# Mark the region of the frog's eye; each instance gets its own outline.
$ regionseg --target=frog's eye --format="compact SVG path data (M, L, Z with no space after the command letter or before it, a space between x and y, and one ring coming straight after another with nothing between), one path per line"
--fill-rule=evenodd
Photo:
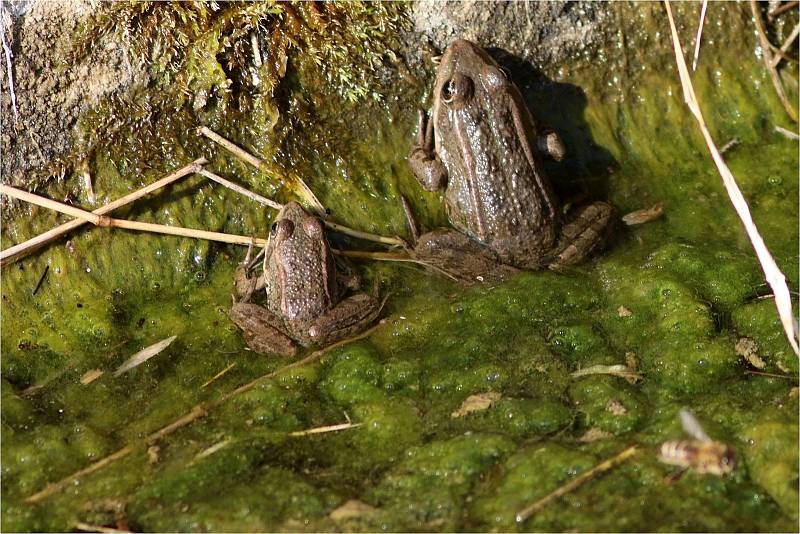
M441 87L441 96L444 103L458 107L468 101L472 95L473 91L473 81L468 77L457 73Z
M282 219L275 222L271 227L270 233L270 237L277 239L279 242L291 236L294 230L294 225L292 221L288 219Z
M488 91L494 92L506 86L508 82L508 77L506 72L500 68L491 65L484 68L481 77Z

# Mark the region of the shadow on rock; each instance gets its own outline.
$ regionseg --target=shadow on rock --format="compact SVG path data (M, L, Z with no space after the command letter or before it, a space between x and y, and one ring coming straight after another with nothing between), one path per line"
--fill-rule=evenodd
M587 105L587 98L583 90L574 84L558 82L549 79L528 62L500 48L490 48L486 51L504 68L510 73L511 78L521 91L524 100L539 126L552 128L561 136L566 148L566 157L560 162L549 160L544 161L546 170L558 194L563 200L584 196L597 200L608 199L608 176L617 164L609 151L594 143L589 126L584 118L584 111Z

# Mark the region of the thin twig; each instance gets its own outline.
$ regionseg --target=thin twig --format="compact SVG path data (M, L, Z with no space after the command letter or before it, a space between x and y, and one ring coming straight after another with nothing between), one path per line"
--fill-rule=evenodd
M49 272L49 265L48 263L43 271L32 293L32 295L36 295L37 291L38 292L42 285L48 272Z
M236 362L229 365L224 369L215 375L210 379L201 385L200 388L204 388L215 381L220 378L227 373L231 369L236 366Z
M226 179L206 169L202 169L199 173L204 176L261 204L278 210L282 209L283 205L273 200L253 192ZM405 244L401 239L394 237L387 237L360 231L323 219L322 222L329 228L335 231L361 239L396 246L402 246Z
M252 243L262 246L267 243L265 239L209 231L203 230L120 219L103 216L61 203L4 185L0 185L0 192L17 198L61 212L102 227L129 229L154 233L209 240L232 244L248 245Z
M796 381L799 380L797 376L786 375L771 373L757 371L747 370L746 369L745 373L754 375L770 377L775 378L780 378L792 380Z
M322 433L333 432L359 427L363 423L354 423L348 422L335 425L330 425L299 431L291 432L287 435L295 437Z
M685 100L690 110L695 117L733 205L746 230L766 278L774 294L777 310L789 343L796 354L800 357L800 351L792 306L791 297L783 274L767 248L753 220L748 206L730 170L719 152L707 127L694 91L682 51L678 34L674 21L669 0L665 0L672 36L675 55Z
M761 17L760 9L756 0L750 0L751 9L761 44L763 59L769 73L777 94L787 113L794 122L798 122L798 117L796 112L789 102L785 93L782 82L778 73L775 67L772 63L772 49L775 47L768 41Z
M206 137L215 142L239 158L260 170L272 174L277 174L268 164L207 127L203 126L198 129L198 133ZM298 186L300 194L317 214L321 216L326 212L323 206L311 190L300 177L293 173L289 173L287 181L292 182Z
M3 19L3 26L0 30L0 37L2 40L2 48L3 48L6 60L6 64L9 86L9 91L14 117L14 121L16 125L18 118L18 111L16 103L16 98L14 85L12 60L13 54L5 39L5 28L7 23L6 19L8 17L4 10L2 17Z
M783 128L779 126L775 126L775 131L781 134L790 139L795 140L800 140L800 135L787 129Z
M701 40L705 17L708 5L708 0L703 0L696 38L695 39L695 47L692 68L693 73L696 69L698 60Z
M76 529L87 532L92 532L112 534L121 533L130 533L130 530L118 529L99 525L95 525L83 522L78 521L74 525Z
M720 154L724 154L729 150L740 143L739 139L735 137L731 139L726 143L719 149Z
M516 514L516 522L519 523L523 522L546 506L568 493L574 490L586 482L622 463L633 455L639 448L635 445L626 449L617 455L600 463L544 497L536 501L521 511Z
M797 0L793 0L785 3L768 12L768 16L773 19L792 9L796 7L800 4Z
M0 266L15 261L63 235L85 224L85 220L77 219L63 224L24 242L4 250L0 254ZM94 215L103 215L134 201L185 176L199 171L202 165L208 162L205 158L199 158L189 164L161 179L151 184L120 198L93 211Z
M777 54L772 58L771 65L774 69L778 65L781 60L788 59L792 59L785 55L792 43L797 37L800 32L800 23L798 23L780 48L780 54Z
M25 502L32 503L39 502L58 492L83 477L99 470L119 459L124 458L142 445L149 446L168 435L207 415L209 411L220 406L227 401L254 388L263 382L288 370L308 364L317 360L326 353L349 343L360 340L370 335L384 323L382 321L358 335L338 342L316 351L308 356L255 379L223 395L215 401L206 405L201 404L195 406L187 413L146 437L141 443L131 444L58 481L47 485L44 489L25 498Z

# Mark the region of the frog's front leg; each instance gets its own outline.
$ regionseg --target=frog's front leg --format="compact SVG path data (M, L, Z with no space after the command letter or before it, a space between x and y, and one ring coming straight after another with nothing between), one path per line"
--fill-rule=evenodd
M564 267L579 263L603 244L610 230L614 211L613 207L609 203L599 201L588 205L575 207L568 213L567 218L561 229L561 234L556 249L556 258L547 266L552 270L557 271Z
M282 356L295 356L299 349L298 344L282 331L284 327L281 319L266 308L255 304L239 302L234 304L229 313L231 319L243 332L245 340L249 348L258 353L270 353Z
M377 318L382 307L382 303L374 297L365 293L360 293L348 297L313 321L307 332L312 344L323 345L355 335L363 330Z
M425 190L430 191L435 191L444 187L447 177L447 172L443 164L434 152L433 122L427 116L424 111L420 110L418 131L415 143L409 155L409 163L412 171Z

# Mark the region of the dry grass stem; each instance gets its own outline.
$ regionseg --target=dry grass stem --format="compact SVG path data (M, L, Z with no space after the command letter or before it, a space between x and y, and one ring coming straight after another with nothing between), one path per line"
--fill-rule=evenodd
M96 225L103 225L102 216L65 204L6 185L0 183L0 193L15 198L59 212L90 222Z
M235 156L262 171L272 174L276 174L267 163L251 154L227 139L205 126L198 128L198 133L208 138L221 146L230 152ZM304 181L298 176L292 173L285 181L292 182L297 185L299 189L298 193L317 214L321 216L325 214L325 209Z
M729 150L740 143L739 139L735 137L731 139L726 143L719 149L720 154L724 154Z
M626 449L617 455L600 463L544 497L536 501L521 511L516 514L516 522L521 523L554 501L577 488L586 482L615 467L631 457L639 449L635 445Z
M207 448L200 452L193 458L192 463L211 455L225 447L233 441L230 439L226 439Z
M780 54L776 54L772 60L771 65L774 69L778 65L781 60L792 60L794 59L785 55L789 48L800 32L800 23L796 24L792 32L787 38L784 43L780 48Z
M782 82L776 68L772 62L772 58L773 50L777 50L769 41L766 35L758 4L755 0L750 0L751 9L757 30L762 50L762 57L769 73L777 94L787 113L794 122L798 121L797 113L789 102L784 90ZM670 17L671 24L674 26L672 19L671 10L668 6L668 13ZM678 40L677 33L674 33L674 39ZM665 1L669 7L669 0Z
M237 192L263 205L279 210L283 207L283 205L275 201L252 192L247 189L232 182L206 169L203 169L198 173L225 187Z
M87 385L101 377L105 373L98 369L93 369L88 371L81 376L80 383L83 385Z
M76 522L74 525L76 529L82 531L86 532L109 533L130 533L130 530L125 530L108 527L97 525L90 524L83 522Z
M87 223L85 219L77 219L63 224L33 238L4 250L0 254L0 266L17 260L34 251L40 247ZM205 158L198 158L189 164L159 180L151 184L120 198L93 211L94 215L103 215L132 202L187 175L198 172L207 161Z
M750 370L746 370L745 373L760 376L764 376L774 378L779 378L792 380L797 381L798 377L796 376L786 375L757 371Z
M335 231L360 239L395 246L405 246L406 243L401 239L397 237L388 237L355 230L350 228L325 219L323 219L323 223L329 228Z
M302 359L289 364L253 380L233 390L207 405L200 404L193 407L191 411L149 435L140 443L127 445L121 449L58 481L47 485L44 489L25 498L25 502L32 503L39 502L58 492L83 477L99 470L119 459L124 458L142 445L151 446L157 441L207 415L209 411L221 405L231 399L254 388L264 381L274 377L288 370L302 366L317 360L326 353L347 344L367 337L383 324L382 321L358 335L338 342L317 351ZM381 305L385 305L385 298Z
M642 375L626 365L616 364L618 365L596 365L581 369L571 373L571 377L576 378L580 377L600 374L620 377L630 382L635 382L644 379Z
M308 435L332 432L334 432L354 428L362 426L362 423L354 423L348 422L335 425L323 426L300 431L291 432L287 435L294 437L304 436Z
M696 38L695 39L695 47L692 68L693 73L696 69L697 64L699 55L701 40L705 17L708 5L708 0L703 0Z
M14 85L12 59L13 58L13 54L5 39L5 30L10 21L10 16L4 8L1 15L3 24L0 30L0 39L2 39L2 46L6 60L6 69L8 78L9 92L12 108L14 115L14 123L16 124L18 117L18 111L16 103L16 98Z
M172 343L178 336L173 335L147 347L133 355L122 364L118 368L114 373L114 376L117 377L125 372L138 366L160 353Z
M224 369L215 375L210 379L204 383L200 387L201 389L206 387L223 376L234 367L236 366L236 362L229 365Z
M786 2L768 12L769 19L773 19L792 9L796 8L800 3L796 0L791 0L793 1Z
M724 185L734 207L745 228L769 284L775 296L775 301L779 316L788 340L795 353L800 357L800 353L790 293L784 276L767 248L752 219L749 208L730 170L718 150L705 123L688 71L670 6L669 0L665 0L672 36L677 65L686 103L696 119L709 150L722 178ZM753 13L758 14L756 5Z
M776 125L775 128L774 128L776 132L781 134L790 139L795 140L800 140L800 135L794 132Z

